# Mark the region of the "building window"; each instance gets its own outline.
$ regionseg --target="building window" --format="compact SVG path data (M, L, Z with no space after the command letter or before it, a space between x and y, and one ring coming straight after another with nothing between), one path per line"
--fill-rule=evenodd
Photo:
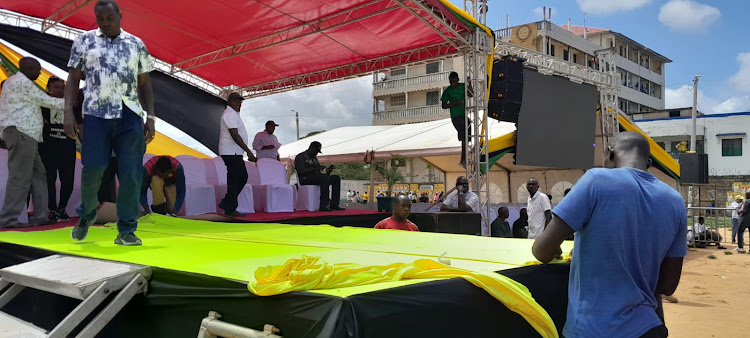
M577 54L573 54L573 63L577 63Z
M742 156L742 138L732 138L730 139L722 139L722 156Z
M567 61L569 60L569 51L567 50L563 50L563 59Z
M430 63L427 63L426 66L426 74L431 74L440 72L439 71L439 62L434 62Z
M550 45L550 54L548 55L552 56L555 56L555 45L551 44Z
M390 76L402 76L406 74L406 69L398 69L394 70L391 70L390 74L392 75Z
M391 99L391 106L405 106L406 102L406 100L405 95L399 95L395 96L392 96Z
M426 93L426 105L436 105L441 101L439 100L440 96L439 91L432 91Z
M659 147L666 150L666 143L664 142L656 142Z
M669 112L669 117L680 117L680 110L672 110L670 111Z

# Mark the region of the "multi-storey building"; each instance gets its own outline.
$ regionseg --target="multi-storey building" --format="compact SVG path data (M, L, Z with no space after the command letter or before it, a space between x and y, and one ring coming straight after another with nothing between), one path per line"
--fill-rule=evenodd
M605 29L571 25L557 26L546 20L507 28L496 31L497 38L502 40L583 66L600 69L598 53L606 49L613 51L615 56L614 65L619 76L619 109L630 115L661 110L665 108L665 64L671 60L620 33ZM448 86L448 74L452 71L458 72L463 82L463 58L456 58L392 70L388 73L376 73L373 78L373 125L416 123L448 117L447 112L441 108L439 99L443 89Z

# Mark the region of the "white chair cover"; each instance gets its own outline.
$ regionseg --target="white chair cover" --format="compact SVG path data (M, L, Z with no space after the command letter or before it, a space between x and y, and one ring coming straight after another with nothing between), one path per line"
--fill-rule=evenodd
M206 177L206 166L205 161L194 157L181 155L177 157L178 161L182 164L185 173L186 187L186 192L184 205L180 214L188 216L193 215L197 215L216 212L215 189L214 185L208 184Z
M226 194L227 190L227 169L221 157L216 157L209 161L211 161L216 173L216 179L215 188L216 186L215 198L217 207ZM256 209L254 203L254 196L252 188L248 182L243 188L238 197L238 204L237 211L243 213L254 213Z
M296 201L295 210L300 210L315 211L319 210L320 204L320 186L314 185L301 185L297 184L297 194Z
M264 196L265 200L262 206L264 211L269 212L293 212L294 210L296 189L286 181L286 170L282 162L271 159L265 158L258 160L257 164L258 178L260 182L260 191ZM258 191L254 186L254 192Z

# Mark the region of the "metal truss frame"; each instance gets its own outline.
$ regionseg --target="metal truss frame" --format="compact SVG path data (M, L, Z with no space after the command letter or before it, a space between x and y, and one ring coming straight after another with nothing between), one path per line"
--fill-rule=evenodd
M479 196L482 231L483 236L490 236L490 213L489 150L488 146L489 134L487 108L487 94L488 86L487 61L492 49L492 38L479 28L474 32L472 48L463 52L465 76L473 89L473 96L469 96L467 91L465 98L466 105L465 142L467 148L466 155L466 176L473 191Z
M600 70L608 75L613 84L608 86L599 86L600 94L600 113L602 144L602 151L606 157L608 146L616 141L619 135L619 109L618 105L619 97L619 90L615 83L619 83L619 76L616 70L614 52L611 48L600 52L596 55L600 60L599 64Z
M75 13L90 3L95 0L71 0L66 4L56 11L50 16L43 20L42 25L41 32L45 33L46 31L55 26Z
M214 95L219 96L225 92L225 88L216 85L198 76L188 72L174 74L170 73L173 66L165 61L155 58L153 58L155 64L155 68L184 82L192 85ZM18 27L28 28L41 31L47 19L41 19L23 15L7 11L0 10L0 23ZM72 28L59 23L47 26L44 33L70 40L74 40L81 34L86 31Z

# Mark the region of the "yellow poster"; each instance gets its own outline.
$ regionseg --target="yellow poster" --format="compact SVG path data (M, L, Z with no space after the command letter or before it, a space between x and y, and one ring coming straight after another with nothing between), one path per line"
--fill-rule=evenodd
M440 192L440 191L444 191L444 184L434 184L434 190Z

